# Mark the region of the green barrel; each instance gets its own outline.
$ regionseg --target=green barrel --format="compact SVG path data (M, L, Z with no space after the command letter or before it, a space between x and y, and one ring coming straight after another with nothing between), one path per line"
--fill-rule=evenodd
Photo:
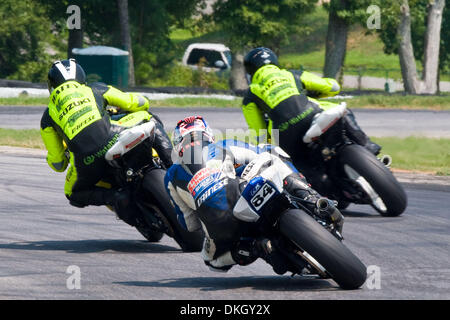
M128 88L128 77L129 55L128 51L125 51L117 48L104 46L92 46L85 48L75 48L72 50L73 56L80 65L82 66L86 73L88 83L96 82L98 81L121 88Z

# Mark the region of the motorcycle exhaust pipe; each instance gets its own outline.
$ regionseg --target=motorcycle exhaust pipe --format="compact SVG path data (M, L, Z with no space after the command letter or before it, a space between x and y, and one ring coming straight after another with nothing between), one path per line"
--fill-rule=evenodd
M342 234L343 225L344 221L344 218L340 211L338 210L334 201L326 198L319 198L316 203L316 207L318 208L319 214L325 217L329 217L339 233Z
M317 209L321 212L328 212L328 211L330 208L330 204L328 199L326 198L319 198L316 203L316 205Z
M380 159L383 164L387 167L390 167L392 163L392 157L388 155L382 155L384 156Z

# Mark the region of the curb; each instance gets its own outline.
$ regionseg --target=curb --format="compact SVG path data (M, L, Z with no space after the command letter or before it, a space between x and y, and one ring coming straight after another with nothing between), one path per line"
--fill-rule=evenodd
M444 187L444 189L450 189L450 176L438 176L431 174L422 173L416 172L409 172L393 170L393 174L400 183L415 185L429 186L440 187ZM46 159L46 151L39 149L26 148L6 146L0 146L0 154L6 154L18 156Z
M450 192L450 176L437 176L432 174L428 174L419 172L401 172L393 170L393 174L399 182L403 184L414 185L419 185L425 188L429 187L434 190L441 191L445 191Z

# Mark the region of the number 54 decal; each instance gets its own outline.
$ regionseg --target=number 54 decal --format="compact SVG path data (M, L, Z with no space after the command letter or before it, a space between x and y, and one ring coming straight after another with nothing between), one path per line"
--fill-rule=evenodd
M251 199L250 202L257 212L258 211L259 211L270 198L274 195L275 195L275 191L273 187L266 183L260 189Z

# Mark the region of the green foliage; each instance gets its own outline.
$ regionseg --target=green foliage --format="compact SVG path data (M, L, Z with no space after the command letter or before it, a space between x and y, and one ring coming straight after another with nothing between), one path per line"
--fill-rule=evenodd
M18 79L36 81L45 81L49 66L54 59L66 59L68 31L66 25L66 21L69 16L66 12L68 5L76 5L80 7L81 15L81 25L84 36L84 42L88 45L101 45L121 47L117 4L115 0L62 0L58 1L50 0L38 0L32 1L18 0L3 0L0 9L0 73L0 78L8 77ZM136 74L137 85L146 83L153 77L163 77L176 57L176 48L169 36L171 27L182 27L188 24L198 5L202 4L205 0L194 0L190 1L178 0L128 0L129 16ZM47 53L52 52L53 56Z
M51 58L50 54L45 51L49 45L49 39L52 35L48 34L51 27L51 20L45 15L45 11L37 3L29 1L3 0L0 9L0 78L8 77L21 80L41 81L45 80L47 70L45 70Z
M314 10L317 0L287 0L275 2L272 0L218 0L214 5L214 15L208 18L226 32L227 36L227 44L233 49L237 49L242 50L242 47L268 46L277 51L287 42L289 33L302 33L309 32L310 28L302 23L302 18L306 15Z
M184 1L182 0L168 0L164 1L150 0L145 1L139 0L129 0L129 8L130 22L132 25L132 38L135 67L135 73L136 83L140 85L148 83L153 78L164 78L169 70L176 57L176 48L170 37L170 30L174 27L181 27L187 24L192 14L196 11L197 7L203 0Z
M76 5L80 7L81 19L81 27L87 38L89 44L96 45L105 45L105 43L119 43L119 32L117 6L115 0L108 1L106 0L60 0L56 1L52 0L34 0L44 8L47 16L50 17L54 25L54 31L58 33L59 41L66 40L67 32L66 21L69 16L66 12L69 5ZM65 45L61 52L65 57L67 48Z
M372 0L332 0L328 3L324 3L323 6L327 11L335 13L339 17L344 20L350 25L355 23L359 23L364 24L368 17L368 15L366 11L368 6L374 3Z
M159 77L155 78L150 75L146 85L157 87L175 86L192 87L199 87L223 90L229 90L228 77L226 73L207 72L201 68L195 70L188 67L177 64L174 64L167 68L167 72Z
M384 51L388 54L397 54L398 50L399 42L397 35L397 30L400 20L400 5L399 1L393 0L375 0L373 1L381 7L381 28L378 32L380 37L384 44ZM430 0L409 0L410 13L411 17L411 36L416 60L423 61L424 51L424 40L427 24L427 7ZM450 7L448 4L444 9L441 28L440 59L440 68L441 72L450 72Z
M326 38L328 25L328 13L322 6L318 6L314 11L302 18L302 23L310 28L310 32L294 33L290 33L288 43L280 49L280 54L293 53L299 53L303 54L319 50L324 46Z

